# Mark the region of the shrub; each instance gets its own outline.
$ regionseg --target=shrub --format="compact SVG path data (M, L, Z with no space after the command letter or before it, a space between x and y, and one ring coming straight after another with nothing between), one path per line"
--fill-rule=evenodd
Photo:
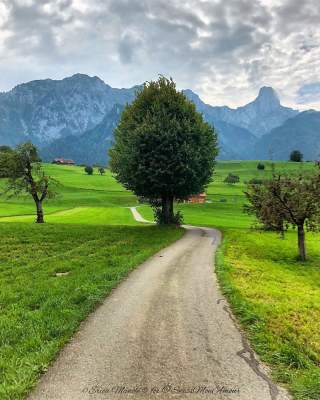
M263 180L262 179L254 178L250 180L249 183L250 184L256 185L260 185L263 184Z
M239 183L240 181L240 179L238 175L234 175L231 173L230 172L226 178L225 178L224 182L228 184L232 184Z
M164 213L162 208L162 204L161 200L155 199L148 199L149 203L153 209L154 219L157 224L162 225L167 224L166 217ZM182 212L178 211L175 213L173 213L170 223L174 225L180 226L183 222L183 217Z
M260 170L264 170L265 169L265 165L263 163L259 162L257 166L257 169Z
M86 166L84 169L84 170L88 175L92 175L93 173L93 167L91 166Z
M156 223L160 225L166 224L166 220L161 207L158 207L153 209L154 213L154 218ZM182 224L183 224L183 216L181 212L179 211L177 211L177 212L173 214L173 216L171 220L171 224L179 226Z

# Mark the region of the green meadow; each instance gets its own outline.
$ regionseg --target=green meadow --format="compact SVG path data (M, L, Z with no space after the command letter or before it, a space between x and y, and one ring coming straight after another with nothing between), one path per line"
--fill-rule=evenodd
M211 226L220 229L223 234L223 243L218 252L216 259L216 270L223 292L228 298L232 308L246 332L251 344L264 362L271 366L273 375L276 380L286 385L297 400L308 399L316 400L320 398L320 234L307 233L308 262L302 263L297 260L296 231L287 232L283 241L277 234L252 229L254 222L252 218L242 212L245 199L243 192L249 180L253 178L265 178L271 175L273 166L270 162L265 162L266 170L257 171L257 162L252 161L230 162L218 163L213 181L207 190L209 204L179 204L175 207L183 212L185 223L200 226ZM315 168L313 163L300 163L278 162L274 164L275 170L291 173L300 170L307 172ZM229 172L240 176L240 184L227 185L223 181ZM152 210L144 205L139 211L146 218L152 219Z
M154 253L183 235L183 229L163 228L139 224L133 220L129 207L138 205L136 197L121 187L112 177L108 170L104 176L99 176L96 169L93 176L86 175L81 167L45 165L47 172L59 181L58 196L44 204L46 225L40 226L34 224L34 204L28 197L9 199L0 198L0 376L0 399L22 399L78 327L81 320L137 265ZM252 230L253 219L242 212L245 201L243 191L251 178L265 178L272 173L272 165L267 161L265 171L257 171L257 162L235 162L218 162L213 181L207 188L207 204L175 204L183 212L185 223L201 226L213 226L223 232L223 243L217 255L216 268L222 288L253 346L263 361L270 365L274 378L288 386L296 399L320 399L320 234L307 234L308 261L304 263L297 261L296 235L293 231L288 232L283 241L274 233ZM307 172L314 168L313 163L294 163L276 162L275 169L291 172L301 169ZM223 182L229 172L240 176L240 184L228 185ZM144 217L151 220L153 216L150 207L143 205L138 208Z
M130 271L159 250L181 237L184 233L183 229L169 228L142 225L135 222L129 207L137 204L136 198L116 183L108 172L104 177L97 174L91 176L85 175L82 168L45 165L47 172L59 181L58 196L44 205L46 225L35 225L34 204L28 197L24 197L6 200L2 197L0 205L0 386L0 399L16 400L24 398L63 346L77 329L80 323Z

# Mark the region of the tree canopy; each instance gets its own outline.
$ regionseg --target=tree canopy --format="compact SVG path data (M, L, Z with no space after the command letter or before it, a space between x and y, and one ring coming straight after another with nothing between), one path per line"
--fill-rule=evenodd
M214 129L204 121L202 115L197 112L194 104L181 92L177 91L176 86L172 79L160 77L158 81L146 83L141 91L137 93L136 99L131 104L126 106L115 132L115 142L110 152L110 163L111 169L118 181L138 196L145 197L152 200L161 199L164 223L171 223L173 216L173 200L186 198L190 195L202 192L212 178L217 152L217 139Z
M93 175L93 173L94 171L92 166L85 166L84 171L89 175Z
M303 154L298 150L293 150L290 154L290 161L297 162L302 162L303 160Z
M105 169L103 167L99 167L98 169L98 173L99 172L101 176L105 174Z
M8 146L0 146L0 178L4 178L8 177L9 172L8 171L12 168L9 168L9 165L12 161L12 156L13 150Z
M250 214L254 214L260 222L264 224L266 228L275 230L283 233L290 225L297 228L298 240L299 257L303 262L306 258L305 235L305 227L309 230L315 230L319 228L320 205L319 201L320 195L320 172L318 168L315 173L308 175L300 173L296 175L278 174L274 173L272 179L264 181L262 185L249 185L245 194L250 203L245 206L245 211Z

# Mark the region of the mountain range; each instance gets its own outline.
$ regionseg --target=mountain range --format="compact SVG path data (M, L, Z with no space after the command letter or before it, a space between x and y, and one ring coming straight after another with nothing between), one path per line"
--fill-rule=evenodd
M78 163L103 164L107 163L107 151L113 141L113 133L125 104L132 102L141 85L126 89L113 88L105 83L100 78L79 74L60 80L39 80L19 85L7 93L0 93L0 144L13 146L21 142L30 140L39 147L42 158L47 161L57 157L72 158ZM196 106L198 111L202 113L206 121L214 126L218 133L220 152L219 159L287 159L291 151L297 149L303 152L305 159L317 159L320 151L320 112L312 110L301 112L281 105L278 95L271 87L263 87L255 100L246 105L233 109L226 106L212 106L203 102L198 95L188 89L183 92Z

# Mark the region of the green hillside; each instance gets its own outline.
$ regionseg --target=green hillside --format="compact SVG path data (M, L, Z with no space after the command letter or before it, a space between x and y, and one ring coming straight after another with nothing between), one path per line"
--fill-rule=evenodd
M243 212L245 182L253 178L264 178L272 173L271 163L265 163L266 171L257 171L257 161L245 162L222 162L218 163L214 180L208 188L208 199L212 203L202 204L181 204L176 206L184 213L185 224L219 227L223 234L223 243L216 259L216 270L224 292L228 298L236 315L245 329L252 345L263 360L271 366L274 378L290 387L295 399L306 399L315 400L320 399L320 293L319 287L320 277L320 234L307 233L307 242L308 260L305 264L297 260L296 232L292 231L287 232L283 241L276 233L252 230L253 220ZM276 162L275 169L292 173L300 169L307 172L314 168L314 163L302 163ZM228 185L223 182L228 173L239 174L241 183L234 185ZM152 211L145 205L139 210L147 218L152 218Z
M86 175L82 167L61 166L46 164L45 168L47 173L59 181L58 196L45 204L45 213L49 215L46 221L69 223L95 223L98 219L100 223L111 224L117 224L122 223L129 224L133 223L130 211L127 207L137 204L136 197L125 189L115 181L107 169L104 176L99 175L96 168L92 176ZM271 162L265 162L266 171L258 171L256 167L257 161L231 161L229 162L219 162L212 182L207 189L208 199L213 203L204 205L185 205L181 206L185 214L186 222L195 223L214 224L218 227L237 225L249 226L249 219L242 212L242 205L244 201L243 191L247 181L253 178L264 178L271 174L272 169ZM6 217L15 216L15 218L6 218L1 221L21 221L32 220L34 213L33 201L28 197L23 197L7 200L0 196L0 217ZM302 163L276 162L275 169L283 171L294 171L298 169L309 170L314 167L313 163ZM240 183L233 186L226 185L223 181L229 172L240 175ZM233 213L236 213L240 220L236 220ZM146 215L152 215L145 209ZM30 218L21 217L29 214ZM193 215L196 210L195 221Z
M129 207L139 205L135 196L121 187L112 177L109 171L101 177L96 170L93 176L86 175L82 167L44 165L47 172L59 181L58 197L44 204L46 224L40 227L34 223L34 203L27 197L0 200L1 261L0 266L0 399L20 399L34 385L38 377L77 328L80 322L110 291L132 269L156 251L182 236L184 230L137 224L133 219ZM224 239L217 258L217 271L222 287L256 351L272 368L274 377L289 386L296 399L320 399L320 291L320 259L319 234L307 234L308 261L304 263L297 261L296 236L294 231L289 231L283 241L275 233L251 230L253 219L242 212L245 201L243 191L251 178L266 178L273 172L271 162L265 162L266 170L257 171L257 161L218 162L213 182L207 187L207 204L176 204L176 208L182 209L187 224L217 227L222 231ZM314 167L313 163L276 162L275 169L294 173L298 170L309 171ZM223 182L228 173L238 174L241 182L231 186ZM149 206L139 206L140 213L150 220L154 217Z
M130 210L126 207L136 204L136 198L129 192L123 189L111 176L108 170L104 176L99 175L96 168L94 175L88 176L82 167L60 166L47 164L45 168L48 174L55 178L59 183L58 190L58 196L54 199L44 204L44 208L45 214L51 214L45 219L49 222L78 223L91 223L95 224L97 222L107 224L133 224ZM4 217L17 216L14 218L6 218L1 221L28 221L33 219L34 211L34 204L30 197L22 196L22 197L10 199L1 198L0 207L0 216ZM20 217L23 215L29 215L29 217ZM88 214L88 218L82 216Z
M41 373L46 370L50 362L78 328L79 324L131 270L155 253L181 237L185 231L181 229L139 225L135 222L128 207L137 203L135 197L116 183L108 172L105 177L98 175L88 176L83 172L83 168L46 165L46 170L60 182L58 197L44 205L46 224L40 225L34 224L35 216L34 204L28 197L6 200L1 197L0 210L0 376L0 398L6 400L16 400L24 398L37 381Z

